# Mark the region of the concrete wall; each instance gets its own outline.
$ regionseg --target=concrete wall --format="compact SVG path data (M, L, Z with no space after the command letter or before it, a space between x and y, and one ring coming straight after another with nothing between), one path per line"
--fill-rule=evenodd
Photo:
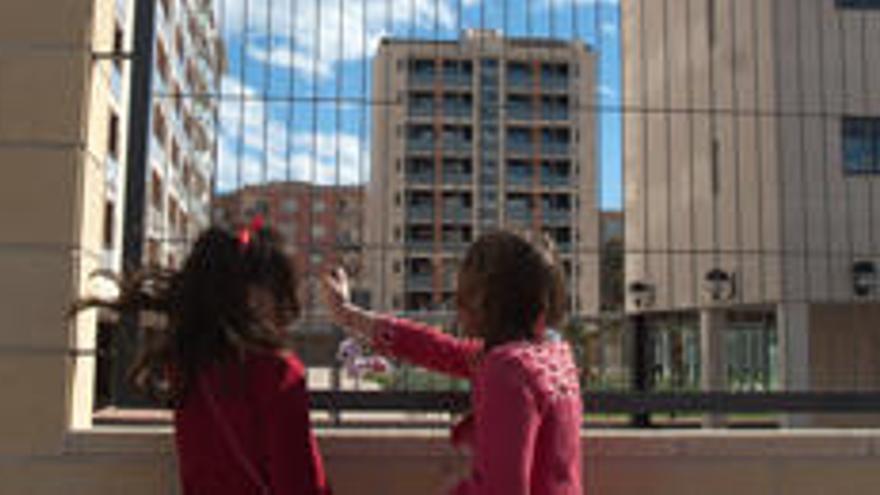
M880 479L880 433L863 431L794 433L779 432L722 431L683 433L593 432L584 436L584 462L585 493L605 495L643 494L660 495L743 495L800 495L838 493L852 495L875 493ZM8 494L177 494L176 471L168 430L96 430L69 434L55 454L12 459L0 456L0 492ZM402 495L437 493L467 470L467 459L449 448L443 431L321 432L320 443L335 492L340 495Z
M624 146L627 228L627 281L641 280L656 286L656 310L696 307L705 301L699 285L707 270L717 267L737 275L736 303L745 304L785 301L853 302L851 263L858 259L878 260L880 201L876 175L845 176L840 124L843 115L880 116L880 70L874 62L880 54L880 11L836 8L834 0L669 0L653 2L625 0L621 3L624 74Z

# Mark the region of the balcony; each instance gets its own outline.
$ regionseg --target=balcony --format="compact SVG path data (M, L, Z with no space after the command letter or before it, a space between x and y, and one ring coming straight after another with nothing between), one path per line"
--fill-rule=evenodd
M507 177L507 181L508 185L527 187L533 185L534 178L532 174L528 172L524 171L518 171L508 170Z
M535 150L534 144L530 141L508 140L507 143L507 149L511 154L529 155L533 154Z
M428 222L433 221L435 212L432 206L415 205L417 206L412 205L407 208L406 213L407 220L411 222Z
M406 181L411 184L424 185L430 185L434 184L435 173L431 170L427 170L425 171L407 172L406 177Z
M444 172L442 176L442 180L444 185L468 185L472 183L473 179L473 175L468 172Z
M519 74L508 74L507 80L507 84L509 88L517 89L522 90L529 90L533 88L535 84L535 79L531 75Z
M568 107L544 107L542 110L542 114L543 120L548 121L554 122L561 121L566 121L570 119L570 113Z
M553 142L547 142L545 141L540 144L541 155L569 155L571 151L571 147L569 143Z
M509 207L506 212L506 217L508 221L523 222L530 222L534 219L534 215L530 208L524 207Z
M562 187L573 186L571 177L567 175L558 174L542 173L541 178L541 185L548 187Z
M540 85L543 90L558 91L569 91L569 78L562 76L547 76L541 78Z
M443 248L447 250L458 251L463 251L467 249L471 241L470 241L463 237L453 236L451 237L444 237L442 242Z
M408 274L405 279L406 291L432 291L434 284L433 275L430 273L422 273Z
M473 82L473 78L471 74L467 73L445 73L438 77L438 72L431 70L409 72L409 85L412 87L432 87L437 84L441 84L445 87L460 88L468 88L472 86Z
M559 224L570 224L572 220L572 212L568 209L549 208L541 210L544 223Z
M411 103L408 109L408 113L410 117L434 117L435 107L432 103L424 103L420 102L418 103Z
M411 138L406 141L406 147L408 151L433 151L437 145L436 141L430 138Z
M509 105L507 109L507 118L513 120L517 120L528 121L533 120L535 113L531 105L523 105L517 104L515 105Z
M471 152L473 146L473 142L465 139L457 138L450 139L442 139L442 149L445 151L461 154L465 153L468 154Z
M431 252L434 248L434 242L432 238L419 237L421 238L410 238L406 240L405 244L405 248L412 251L425 252Z
M473 211L470 207L456 206L444 206L442 210L443 222L464 222L470 225L472 217Z
M463 118L470 118L473 113L473 108L471 105L463 104L445 104L443 107L443 113L444 117Z

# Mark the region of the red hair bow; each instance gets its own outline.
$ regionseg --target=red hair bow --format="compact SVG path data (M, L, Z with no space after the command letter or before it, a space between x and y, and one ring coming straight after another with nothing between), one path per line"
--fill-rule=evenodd
M240 245L244 247L249 246L252 240L254 235L264 228L265 224L265 220L261 214L256 214L251 220L250 224L247 227L240 229L238 238Z

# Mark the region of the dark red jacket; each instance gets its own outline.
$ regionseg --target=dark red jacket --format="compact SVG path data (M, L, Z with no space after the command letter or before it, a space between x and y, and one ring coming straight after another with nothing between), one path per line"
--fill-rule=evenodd
M311 430L304 367L295 354L254 354L238 362L206 370L175 413L176 440L183 493L187 495L260 494L260 488L252 477L257 474L273 495L325 495L330 493L317 443ZM224 429L231 433L240 448L234 450ZM250 474L239 456L245 456L255 472ZM205 395L206 391L212 394L215 408Z

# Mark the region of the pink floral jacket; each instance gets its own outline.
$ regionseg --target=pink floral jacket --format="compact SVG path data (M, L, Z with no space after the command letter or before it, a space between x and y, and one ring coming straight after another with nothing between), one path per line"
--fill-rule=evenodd
M514 342L498 346L484 354L480 341L457 338L422 324L394 318L381 318L374 332L374 345L379 351L436 371L472 380L473 417L467 418L453 430L453 441L471 444L474 454L472 474L451 492L455 495L581 495L580 434L582 411L577 369L569 346L563 342Z

